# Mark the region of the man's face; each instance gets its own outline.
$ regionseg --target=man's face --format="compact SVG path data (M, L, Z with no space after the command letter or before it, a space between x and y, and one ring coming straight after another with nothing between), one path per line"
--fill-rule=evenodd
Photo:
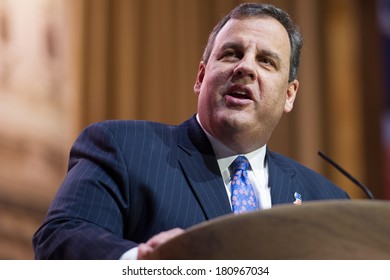
M253 18L242 20L230 19L216 37L213 49L207 64L201 61L198 73L197 80L194 87L195 92L198 96L198 112L201 123L208 132L233 150L242 153L251 151L265 145L283 113L291 111L298 87L298 81L288 82L290 62L290 42L287 32L279 22L272 18Z

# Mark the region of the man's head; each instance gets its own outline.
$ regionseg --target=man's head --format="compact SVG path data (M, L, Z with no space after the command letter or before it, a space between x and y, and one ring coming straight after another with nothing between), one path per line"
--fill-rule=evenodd
M215 39L219 32L230 19L238 19L243 20L251 17L255 18L264 17L271 17L279 21L284 27L288 33L290 41L291 51L290 64L289 81L297 79L301 53L303 43L303 39L299 29L294 23L286 12L270 4L254 3L245 3L238 6L223 18L214 28L210 35L202 57L202 62L207 63L214 45Z
M211 34L202 60L200 64L194 90L198 97L198 114L203 127L212 135L237 153L246 153L261 147L267 142L283 113L291 111L299 84L296 78L302 40L298 30L284 12L269 5L257 4L244 4L237 7L216 26ZM294 63L294 67L289 66Z

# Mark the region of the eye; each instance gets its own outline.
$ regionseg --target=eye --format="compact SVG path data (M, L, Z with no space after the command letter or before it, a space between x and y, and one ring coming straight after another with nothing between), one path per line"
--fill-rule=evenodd
M221 56L220 59L224 61L231 61L239 59L241 59L242 56L239 51L232 49L228 49L224 51Z
M267 57L260 57L258 60L260 63L264 65L275 66L275 64L273 60Z
M223 56L227 57L232 56L236 56L236 51L232 50L226 50L223 55Z

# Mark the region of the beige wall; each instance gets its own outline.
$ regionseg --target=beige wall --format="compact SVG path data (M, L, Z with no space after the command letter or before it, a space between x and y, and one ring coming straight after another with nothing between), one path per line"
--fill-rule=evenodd
M31 236L43 218L46 209L58 186L66 168L67 147L70 140L70 124L68 120L70 104L70 92L69 61L70 49L68 35L68 18L66 14L67 8L64 1L36 0L32 1L14 0L0 0L0 258L31 258Z
M177 124L196 112L196 97L192 90L200 58L209 32L221 16L241 1L215 0L164 0L0 0L0 259L32 259L31 236L41 222L45 212L66 171L67 155L71 144L82 128L92 122L115 118L152 120ZM283 118L270 143L271 148L294 158L325 175L344 188L355 198L363 197L361 192L331 167L325 164L317 155L318 150L324 151L371 188L375 195L380 198L383 192L383 169L380 136L381 97L380 50L378 44L374 1L332 0L322 1L300 0L280 0L271 2L289 11L301 26L305 39L300 77L301 86L293 112Z

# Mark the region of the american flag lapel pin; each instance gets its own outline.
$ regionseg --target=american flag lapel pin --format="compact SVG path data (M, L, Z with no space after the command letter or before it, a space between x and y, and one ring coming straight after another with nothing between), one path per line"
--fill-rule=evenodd
M293 203L296 205L301 205L302 203L302 198L301 194L300 194L297 192L295 192L294 195L295 201Z

